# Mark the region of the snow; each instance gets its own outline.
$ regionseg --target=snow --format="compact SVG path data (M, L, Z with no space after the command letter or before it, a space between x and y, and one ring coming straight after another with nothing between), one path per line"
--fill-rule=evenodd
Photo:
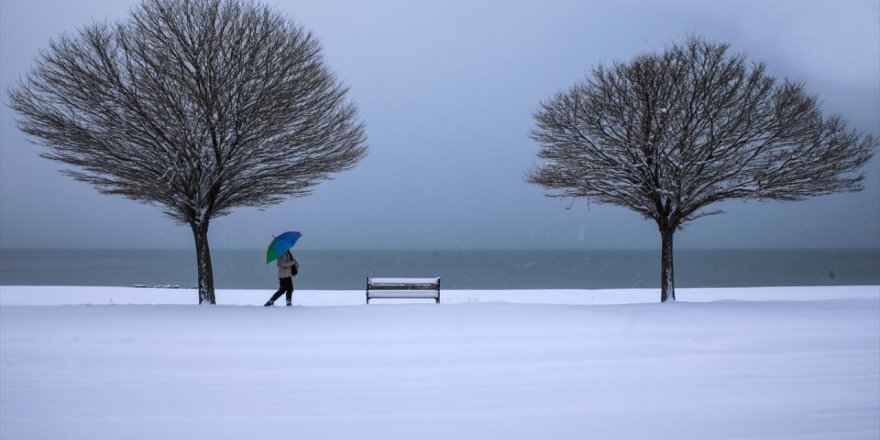
M370 282L374 284L435 284L439 282L440 278L434 277L436 278L369 278Z
M261 307L272 291L218 290L218 306L194 307L198 296L195 290L97 287L36 287L0 286L0 439L92 439L96 438L163 439L573 439L596 438L637 439L875 439L880 437L880 286L707 289L677 289L675 304L657 304L658 290L441 291L442 305L422 300L364 305L364 291L295 291L295 307Z

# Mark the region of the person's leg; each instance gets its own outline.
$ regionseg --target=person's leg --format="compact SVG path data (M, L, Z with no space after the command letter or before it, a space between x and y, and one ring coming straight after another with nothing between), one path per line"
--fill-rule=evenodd
M291 306L292 304L293 282L292 276L291 278L285 278L286 282L284 285L285 290L286 294L286 300L287 306Z
M279 289L275 292L271 298L264 306L269 306L273 305L276 300L286 291L285 286L284 279L279 279L280 283Z

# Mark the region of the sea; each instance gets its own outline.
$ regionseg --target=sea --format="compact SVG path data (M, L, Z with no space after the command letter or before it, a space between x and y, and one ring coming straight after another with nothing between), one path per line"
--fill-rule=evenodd
M335 290L358 290L364 288L367 277L440 277L442 289L609 289L658 287L660 278L660 255L658 250L305 250L295 251L301 269L294 282L297 289ZM675 257L675 287L821 286L826 285L880 285L880 249L736 249L720 250L676 249ZM102 250L0 249L0 285L122 286L192 288L197 285L195 252L190 250ZM276 289L278 283L275 265L264 263L264 250L211 250L215 287L219 289Z

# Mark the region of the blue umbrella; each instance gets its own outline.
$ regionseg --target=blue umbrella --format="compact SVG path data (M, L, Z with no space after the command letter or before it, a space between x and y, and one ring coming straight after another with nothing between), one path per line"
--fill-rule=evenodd
M276 237L273 240L269 245L266 252L266 264L278 258L294 246L297 241L302 235L299 231L287 231Z

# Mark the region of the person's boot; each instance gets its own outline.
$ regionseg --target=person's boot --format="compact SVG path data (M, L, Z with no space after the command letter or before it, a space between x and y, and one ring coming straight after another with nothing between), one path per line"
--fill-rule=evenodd
M274 301L270 300L268 301L266 301L268 302L263 305L267 307L269 306L273 306L274 305Z
M287 304L285 304L289 307L292 306L292 302L287 302Z

